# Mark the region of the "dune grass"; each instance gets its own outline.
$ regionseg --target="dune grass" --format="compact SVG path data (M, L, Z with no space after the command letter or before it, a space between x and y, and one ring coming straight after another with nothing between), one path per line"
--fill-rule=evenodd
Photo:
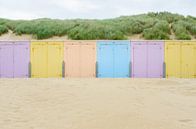
M67 35L69 39L80 40L85 40L108 39L112 39L117 40L126 39L130 36L136 34L142 34L144 39L169 39L171 32L171 28L175 34L176 39L184 39L189 40L193 37L196 37L196 17L190 16L185 17L185 16L177 14L173 14L168 12L152 13L138 15L128 16L122 16L117 18L100 20L77 19L69 20L47 19L47 18L32 20L16 20L0 19L0 35L8 32L8 30L12 30L15 34L19 35L26 34L31 34L38 39L45 39L49 38L53 36L60 36Z

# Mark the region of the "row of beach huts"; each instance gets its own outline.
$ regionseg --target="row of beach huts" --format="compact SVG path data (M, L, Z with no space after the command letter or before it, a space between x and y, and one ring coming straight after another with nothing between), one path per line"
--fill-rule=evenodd
M85 40L81 41L77 40L72 40L68 41L0 41L0 78L58 78L63 77L68 78L74 77L81 78L83 77L92 78L96 77L101 78L174 78L196 78L196 41L153 41L149 40L143 41L117 40L101 40L97 41Z

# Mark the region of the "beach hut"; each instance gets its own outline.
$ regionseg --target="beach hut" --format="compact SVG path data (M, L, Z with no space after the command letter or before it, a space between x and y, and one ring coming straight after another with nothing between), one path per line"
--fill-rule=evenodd
M64 61L65 66L64 69L65 73L65 77L87 77L91 78L92 77L96 77L96 41L88 41L82 40L84 41L65 41L64 48L65 48Z
M64 47L64 43L60 41L32 41L31 44L31 76L34 78L54 78L63 77L63 61Z
M29 77L29 71L30 73L29 66L30 62L29 60L30 54L29 41L0 41L0 77L3 78L25 78Z
M166 72L166 77L168 78L172 77L181 78L196 78L196 41L166 41L165 44L165 54Z
M132 77L135 78L160 78L164 77L164 42L162 41L131 41L131 45L132 65Z
M102 78L126 78L130 77L130 41L128 40L117 40L107 41L102 40L104 41L98 41L97 44L97 77Z

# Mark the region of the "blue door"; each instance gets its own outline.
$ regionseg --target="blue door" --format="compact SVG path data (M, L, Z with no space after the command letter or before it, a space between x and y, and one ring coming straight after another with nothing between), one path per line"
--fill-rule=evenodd
M130 62L130 41L98 41L97 46L97 67L97 76L100 78L107 78L105 77L112 78L124 78L129 77L130 73L130 66L129 68Z
M106 42L100 42L102 41L98 42L97 47L98 45L97 54L97 60L98 60L97 65L98 71L97 69L98 74L97 72L98 77L102 78L107 77L113 77L114 66L113 61L114 56L113 51L113 47L112 43Z
M118 41L114 46L114 77L117 78L125 78L130 76L130 49L130 42L124 41Z

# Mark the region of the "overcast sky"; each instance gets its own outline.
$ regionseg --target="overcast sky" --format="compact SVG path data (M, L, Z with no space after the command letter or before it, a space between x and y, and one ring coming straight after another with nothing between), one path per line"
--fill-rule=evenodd
M122 15L126 15L141 14L141 13L167 11L180 14L196 16L196 0L0 0L0 18L19 19L23 19L48 18L68 19L77 18L87 18L91 19L96 18L100 19L117 17Z

